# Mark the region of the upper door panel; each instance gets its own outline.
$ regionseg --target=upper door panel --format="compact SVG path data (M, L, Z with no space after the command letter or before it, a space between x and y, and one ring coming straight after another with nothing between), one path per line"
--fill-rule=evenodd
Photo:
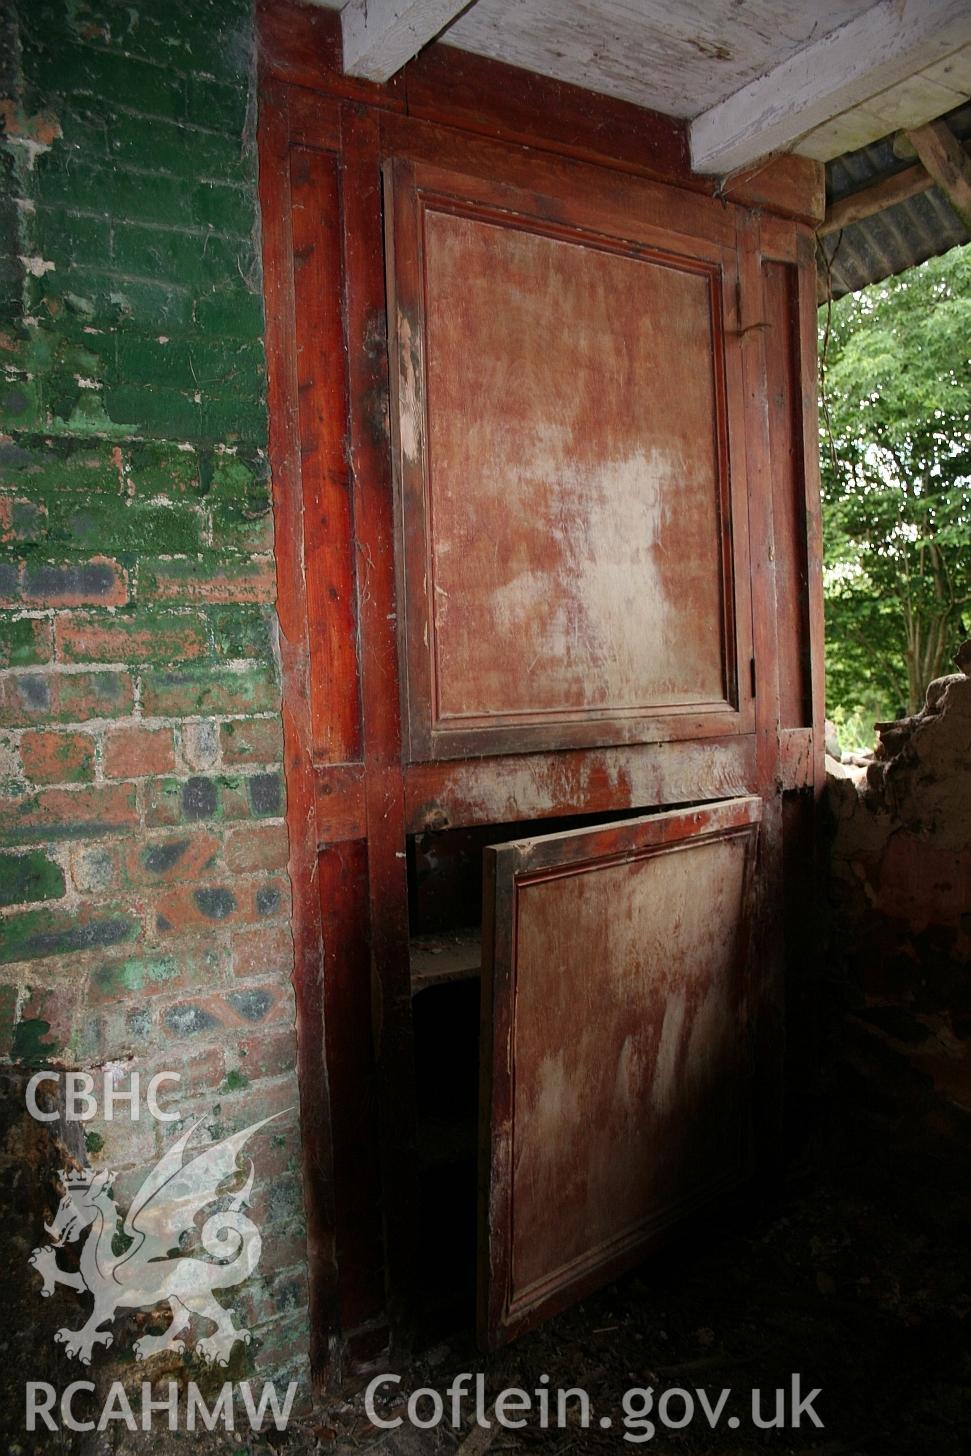
M408 161L388 167L388 258L392 335L402 662L408 754L415 759L726 734L750 727L748 569L734 327L735 258L724 242L682 236L637 216L637 184L631 179L631 213L622 232L574 196L569 204Z

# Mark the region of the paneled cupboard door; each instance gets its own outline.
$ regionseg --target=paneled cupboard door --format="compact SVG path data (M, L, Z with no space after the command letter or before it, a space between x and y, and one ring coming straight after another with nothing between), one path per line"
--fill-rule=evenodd
M484 879L480 1157L479 1336L485 1347L496 1347L634 1263L659 1233L740 1183L748 1172L752 996L749 941L761 799L743 798L495 846L486 851Z
M407 759L415 760L744 733L752 729L751 624L734 236L720 215L713 233L687 233L641 201L636 179L629 179L629 206L612 215L582 195L548 196L423 163L396 160L385 167L400 644Z

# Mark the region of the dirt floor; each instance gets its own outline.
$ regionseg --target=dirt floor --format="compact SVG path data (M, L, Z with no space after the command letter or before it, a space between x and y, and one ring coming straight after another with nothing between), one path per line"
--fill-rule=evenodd
M315 1418L293 1422L282 1435L131 1436L122 1431L69 1443L66 1435L9 1446L11 1456L146 1452L180 1456L190 1445L220 1456L370 1452L407 1456L441 1453L617 1451L639 1446L681 1456L757 1456L764 1452L827 1456L958 1456L971 1451L971 1081L966 1042L901 1008L873 1005L849 1015L839 1031L828 1077L816 1098L813 1140L771 1194L722 1214L704 1232L667 1249L638 1271L491 1358L480 1355L467 1335L440 1341L401 1373L378 1406L384 1420L406 1415L407 1396L422 1386L445 1392L459 1372L483 1372L487 1410L498 1391L516 1386L533 1393L547 1374L550 1389L583 1387L590 1398L590 1424L583 1426L576 1402L565 1428L542 1428L535 1412L524 1429L475 1428L473 1399L463 1402L466 1423L455 1430L447 1420L434 1429L377 1430L365 1412L363 1391L321 1403ZM762 1412L771 1416L776 1388L789 1390L796 1373L823 1426L804 1417L799 1429L756 1429L751 1421L752 1389L762 1390ZM696 1406L693 1422L681 1429L665 1429L657 1414L664 1390L686 1390ZM644 1424L625 1426L624 1395L630 1389L653 1390L653 1432ZM724 1389L732 1390L712 1430L699 1390L714 1411ZM670 1396L664 1413L677 1422L685 1409L683 1397Z
M565 1429L540 1428L537 1413L522 1430L475 1431L472 1398L462 1405L468 1423L456 1431L447 1420L434 1430L376 1430L364 1410L363 1393L322 1406L316 1421L302 1428L299 1440L336 1453L380 1450L394 1456L462 1450L466 1453L604 1451L638 1445L684 1456L801 1452L824 1456L957 1456L971 1450L971 1114L951 1082L944 1097L920 1060L931 1058L933 1036L904 1012L873 1006L848 1020L820 1106L815 1145L769 1201L741 1206L691 1242L669 1249L650 1264L495 1356L484 1358L466 1338L438 1344L406 1370L378 1406L384 1420L406 1415L407 1394L425 1385L444 1393L462 1371L484 1373L489 1402L504 1387L535 1392L544 1373L552 1389L582 1386L590 1397L590 1425L582 1426L577 1409ZM751 1391L761 1389L763 1415L772 1414L775 1388L789 1388L797 1372L803 1396L820 1389L814 1405L823 1429L804 1417L799 1430L753 1428ZM655 1414L663 1390L686 1389L697 1405L693 1421L681 1430L665 1430ZM653 1388L655 1434L624 1426L624 1393L632 1388ZM714 1409L724 1388L732 1390L714 1430L702 1409L699 1387ZM685 1409L682 1398L671 1396L665 1412L677 1422Z

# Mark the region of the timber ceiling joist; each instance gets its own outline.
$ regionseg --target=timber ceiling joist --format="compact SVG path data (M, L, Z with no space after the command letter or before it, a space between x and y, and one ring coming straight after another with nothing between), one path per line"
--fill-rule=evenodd
M722 177L778 151L792 150L824 161L901 128L920 127L971 96L971 4L964 0L779 0L644 0L383 0L314 0L340 12L345 71L375 81L387 81L432 39L683 119L689 126L693 170Z
M761 165L764 157L789 150L827 164L828 215L820 233L831 267L826 280L836 294L882 277L968 239L971 201L967 127L954 121L971 96L971 0L765 0L571 0L313 0L309 2L340 12L345 71L377 82L387 81L432 40L659 111L685 121L694 171L723 177ZM901 158L892 138L909 138L909 155Z

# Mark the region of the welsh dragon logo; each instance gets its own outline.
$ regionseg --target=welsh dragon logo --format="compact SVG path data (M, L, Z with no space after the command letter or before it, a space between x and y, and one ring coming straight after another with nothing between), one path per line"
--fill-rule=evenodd
M235 1133L183 1162L186 1146L202 1120L197 1121L172 1145L142 1182L123 1220L110 1192L113 1176L109 1170L75 1173L62 1171L61 1181L65 1191L52 1223L44 1226L53 1242L34 1249L29 1261L43 1278L42 1296L49 1297L58 1283L93 1296L94 1306L86 1323L79 1330L59 1329L54 1337L71 1357L89 1365L95 1345L112 1345L111 1323L120 1308L147 1309L168 1301L172 1321L163 1333L139 1337L132 1348L139 1361L167 1350L182 1351L186 1345L178 1337L195 1315L216 1325L212 1334L196 1341L196 1354L216 1365L227 1364L236 1342L250 1343L250 1333L234 1324L231 1315L215 1298L215 1291L239 1285L255 1271L261 1255L261 1236L254 1222L242 1212L253 1188L254 1168L250 1160L245 1184L238 1192L220 1195L220 1186L237 1172L237 1156L251 1135L282 1114L278 1113ZM208 1259L180 1253L180 1243L194 1233L196 1218L218 1199L225 1206L207 1218L198 1237ZM57 1263L56 1250L83 1237L78 1272L64 1269Z

